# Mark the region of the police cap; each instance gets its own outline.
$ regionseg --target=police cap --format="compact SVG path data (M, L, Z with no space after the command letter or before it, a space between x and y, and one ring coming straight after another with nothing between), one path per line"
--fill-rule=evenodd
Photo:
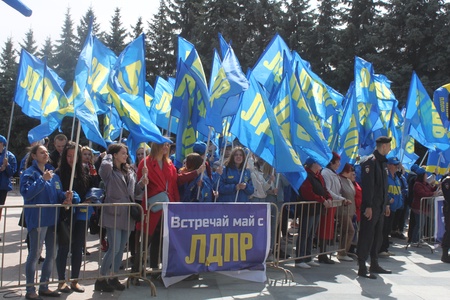
M377 144L383 144L390 143L392 141L392 137L381 136L377 138L376 141Z

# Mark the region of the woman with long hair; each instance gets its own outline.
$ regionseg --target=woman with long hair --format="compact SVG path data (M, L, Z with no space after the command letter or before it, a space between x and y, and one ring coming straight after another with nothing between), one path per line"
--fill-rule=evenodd
M250 171L245 168L246 159L246 155L242 147L236 147L232 150L228 159L225 163L225 167L221 176L219 184L219 196L217 200L219 202L235 202L236 197L236 193L238 193L237 202L250 202L249 198L254 192L254 188L252 183ZM241 178L242 171L243 172L242 181Z
M55 229L57 218L56 208L48 207L44 208L24 208L24 216L27 227L30 248L28 254L25 268L27 285L25 299L41 299L40 296L44 296L59 297L59 292L48 289L48 284L53 266L54 257ZM26 164L26 169L22 174L20 180L20 192L24 199L24 205L43 204L71 204L73 193L69 191L64 192L59 176L46 168L49 158L49 154L47 148L42 145L36 145L31 148ZM45 241L46 248L46 258L43 262L39 290L39 296L36 292L34 281L36 266Z
M150 153L150 155L140 162L137 174L138 179L144 178L146 173L148 179L147 190L147 199L165 191L170 202L179 202L180 198L178 186L195 179L199 174L205 170L204 164L196 170L190 172L178 174L176 169L169 157L170 144L166 143L160 144L152 143ZM149 224L144 225L144 229L150 237L150 268L158 268L159 255L160 237L161 220L162 210L156 212L150 211ZM146 214L149 207L143 200L143 207Z
M120 291L125 289L125 285L121 284L116 275L122 262L123 250L131 232L135 226L135 221L130 217L129 208L125 206L120 207L108 206L103 206L101 217L103 226L107 229L107 235L109 246L101 263L100 274L103 278L97 279L95 283L95 291L111 292L115 289ZM121 143L109 145L106 155L102 161L99 173L105 185L106 192L104 202L105 204L128 203L133 200L135 190L136 178L135 173L127 162L128 156L128 150L127 146ZM104 277L111 273L112 276L106 281Z
M58 286L58 290L64 293L68 293L72 290L81 293L86 290L78 282L86 236L87 225L87 221L92 213L93 209L81 206L68 210L61 208L60 213L60 222L64 222L63 219L67 219L69 223L72 217L71 245L61 240L58 241L58 248L56 260L56 264L58 273L58 279L61 281ZM82 153L80 148L76 149L76 144L70 140L66 145L61 155L60 163L58 168L55 172L61 179L63 189L69 190L72 171L75 168L72 190L76 192L80 198L80 202L86 202L86 192L93 186L88 173L88 169L83 166L82 159ZM72 281L70 287L66 284L65 279L67 259L69 251L69 247L71 247L71 277ZM75 151L77 151L77 160L75 164Z

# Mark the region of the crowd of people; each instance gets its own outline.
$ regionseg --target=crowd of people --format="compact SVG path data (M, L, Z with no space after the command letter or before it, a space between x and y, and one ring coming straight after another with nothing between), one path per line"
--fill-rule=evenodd
M406 239L404 232L408 226L408 243L420 243L420 219L425 214L420 205L421 198L443 194L445 198L446 231L442 243L443 252L442 261L449 263L450 234L449 230L450 176L444 175L441 184L422 167L414 165L407 174L397 157L387 157L391 149L391 137L378 137L373 154L363 158L355 165L345 164L342 168L340 156L334 152L328 165L324 168L311 156L303 162L308 175L298 191L294 191L286 179L262 159L241 146L238 141L219 150L213 143L195 142L192 153L186 156L182 167L177 168L173 162L174 144L142 144L134 154L135 160L131 161L128 147L122 143L112 143L102 154L86 146L78 146L61 133L53 139L54 152L48 153L48 139L33 144L20 165L20 189L25 205L40 204L71 204L88 203L92 200L86 196L92 188L102 188L105 192L103 203L139 203L145 215L150 214L149 223L131 218L129 206L106 206L100 211L86 206L62 207L58 212L53 208L25 208L23 216L28 233L29 253L26 261L27 299L38 299L42 296L57 296L61 293L84 292L84 288L78 281L83 255L89 254L86 248L86 230L92 215L100 215L102 225L100 246L105 253L100 266L101 278L95 282L95 290L109 292L126 288L117 277L122 261L124 248L128 244L134 266L142 263L139 238L142 231L149 236L150 268L158 269L160 260L160 234L162 226L162 211L152 204L156 202L273 202L280 210L284 202L304 202L293 216L282 210L281 227L276 224L275 210L272 211L271 237L270 250L273 255L278 229L284 236L287 216L291 217L298 228L295 267L306 269L322 264L333 264L334 260L327 254L327 244L335 238L336 229L339 224L339 252L336 259L346 262L357 260L359 276L374 279L376 273L391 273L379 265L377 257L396 255L389 250L390 237ZM17 170L16 157L6 148L7 140L0 135L0 215L8 191L12 189L11 179ZM34 273L44 245L46 249L38 293L34 284ZM52 292L47 285L53 265L55 260L59 282L58 289ZM72 224L69 239L58 238L54 249L54 237L59 235L61 221ZM311 255L314 241L321 251L316 262ZM71 255L71 278L66 278L67 260L70 251ZM365 266L370 256L370 267Z

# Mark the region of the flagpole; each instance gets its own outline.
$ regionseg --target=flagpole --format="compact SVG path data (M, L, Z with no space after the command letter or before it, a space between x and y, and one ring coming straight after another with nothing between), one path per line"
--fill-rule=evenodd
M207 147L209 146L212 129L210 126L209 129L207 141ZM203 164L204 165L206 165L207 155L207 149L209 148L206 148L206 152L204 153ZM198 201L199 199L201 189L199 188L198 187L196 200ZM200 176L200 181L202 181L204 176L204 172L206 171L203 171Z
M81 122L78 122L76 137L75 143L74 160L71 172L71 175L69 187L69 191L72 191L74 178L75 174L76 167L77 161L78 152L79 140L81 128Z
M224 157L227 145L226 130L226 128L223 128L222 136L224 140L224 146L222 152L222 154L220 156L220 162L219 167L222 168L223 168ZM218 193L218 190L220 181L220 177L219 176L217 183L216 189L216 193ZM214 201L215 203L216 201L216 197Z
M12 126L12 122L14 113L14 109L15 103L13 98L12 101L11 113L10 117L9 126L7 136L7 141L11 140L10 139L10 134ZM4 157L7 157L7 155L9 143L8 142L5 146L5 150L6 156ZM0 163L4 163L2 162L0 162Z
M251 153L250 154L250 150L249 152L246 156L246 158L242 168L242 170L239 181L238 185L239 184L240 184L242 180L243 176L244 173L247 167L247 165L248 159ZM236 203L238 198L239 192L241 190L237 190L235 200L234 202ZM245 154L245 150L243 148L243 150Z
M422 166L424 162L424 161L427 156L429 152L429 150L427 150L422 160L423 161L421 161L419 166Z

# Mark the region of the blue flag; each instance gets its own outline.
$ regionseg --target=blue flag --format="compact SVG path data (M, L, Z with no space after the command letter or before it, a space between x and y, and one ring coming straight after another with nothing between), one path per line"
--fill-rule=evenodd
M354 164L358 155L359 143L358 119L357 114L358 113L355 92L355 84L356 83L352 82L346 95L344 103L344 110L339 129L339 134L340 138L338 141L338 152L341 157L341 163L340 168L337 172L341 172L344 167L346 163Z
M287 97L279 95L271 101L278 120L279 112L284 111L288 108L291 126L291 142L295 149L300 155L301 159L304 160L309 156L313 157L320 165L325 166L331 161L332 153L323 134L320 125L311 110L306 100L303 92L295 74L292 69L292 65L285 59L284 69L285 75L280 86L281 92L283 94L289 93L289 98L288 107L286 107L286 103L281 102L275 105L276 102Z
M377 99L374 75L374 71L371 63L367 62L359 57L355 57L355 65L354 69L355 83L355 93L358 106L358 123L360 127L360 148L373 150L375 141L373 137L372 133L382 127L379 117L380 113L378 105L378 99Z
M44 80L45 72L49 72L52 74L47 77L53 77L57 84L61 89L64 88L65 81L58 76L54 71L47 67L45 63L40 60L23 49L22 49L20 58L18 75L14 101L21 107L24 114L35 119L41 119L43 106L42 108L44 89Z
M434 94L433 95L433 101L436 108L440 116L443 123L444 128L448 130L450 129L449 105L450 84L450 83L445 85L444 85L435 90Z
M95 88L97 88L98 84L106 84L108 78L110 65L104 66L101 63L98 59L103 59L103 57L94 59L93 55L94 49L94 37L92 33L90 29L79 57L75 70L75 75L72 92L73 102L76 117L78 118L80 122L86 137L90 140L106 148L106 144L99 130L99 124L97 114L100 110L99 105L95 106ZM99 74L103 71L102 77L101 79Z
M263 85L268 92L269 95L274 91L281 82L283 75L283 60L285 55L290 62L292 59L292 55L287 45L280 35L276 34L273 38L260 57L254 67L252 71L254 75L256 80Z
M343 95L338 92L328 85L316 74L312 71L309 62L302 59L298 53L293 52L293 61L294 65L293 69L296 71L296 75L306 100L312 111L315 116L323 121L328 121L332 116L337 114L342 108Z
M446 130L443 125L438 112L433 102L427 93L420 80L417 76L415 72L413 72L406 105L405 125L403 139L406 143L408 134L424 146L433 151L439 150L444 151L449 148L449 141Z
M103 139L108 143L110 143L120 137L121 129L124 127L126 127L121 120L116 108L113 106L111 106L110 111L105 114L104 115L103 126L104 124Z
M152 122L147 108L145 104L145 66L144 43L144 35L141 35L126 47L117 60L111 72L108 84L108 88L111 94L112 101L122 121L127 127L136 142L145 142L152 141L158 143L171 142L167 138L163 137L157 126Z
M283 134L270 104L266 98L265 93L260 86L251 73L249 78L250 82L250 88L243 93L241 104L229 131L236 136L242 144L249 148L254 153L262 158L279 172L293 172L303 174L303 179L306 178L306 173L297 154L293 148L289 140Z
M170 116L174 91L174 85L168 81L161 77L157 76L155 83L155 98L152 105L150 112L152 120L155 120L155 124L161 128L168 130L169 126L169 118L171 118L170 127L170 132L176 134L178 125L178 119Z

